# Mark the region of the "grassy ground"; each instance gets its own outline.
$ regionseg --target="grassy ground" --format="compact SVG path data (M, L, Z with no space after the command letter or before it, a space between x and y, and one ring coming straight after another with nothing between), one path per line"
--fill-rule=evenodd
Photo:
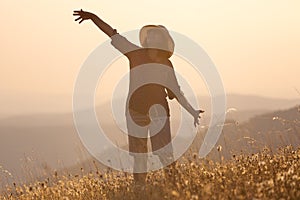
M170 171L169 174L164 174L163 170L149 173L147 177L147 187L143 190L136 190L132 185L132 177L129 173L117 172L110 170L104 173L100 173L95 166L95 170L85 175L66 175L62 176L55 174L50 176L42 182L37 182L30 185L16 185L8 186L5 192L0 199L54 199L71 200L82 199L86 200L93 199L178 199L300 199L300 148L296 149L289 146L279 150L279 152L275 154L266 149L257 154L234 156L231 160L220 163L198 158L197 155L182 158L176 165L176 170Z

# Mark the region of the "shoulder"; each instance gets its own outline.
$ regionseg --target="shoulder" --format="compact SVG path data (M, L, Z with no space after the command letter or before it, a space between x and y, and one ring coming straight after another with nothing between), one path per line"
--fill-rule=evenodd
M115 34L114 34L110 37L111 39L111 44L122 53L128 57L131 53L131 52L136 51L142 49L142 48L137 45L136 45L128 40L127 38L120 34L115 30Z
M123 36L116 32L115 31L115 35L114 33L110 38L111 38L111 43L113 46L117 45L121 43L128 42L128 40Z

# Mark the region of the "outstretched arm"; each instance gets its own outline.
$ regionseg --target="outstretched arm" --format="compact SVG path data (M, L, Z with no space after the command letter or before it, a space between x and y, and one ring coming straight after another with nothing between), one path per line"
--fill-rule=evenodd
M190 104L181 91L180 94L176 96L177 101L194 117L194 126L199 125L200 113L202 113L205 111L201 110L195 110Z
M114 29L109 25L102 20L96 15L92 13L84 11L81 9L82 10L74 11L73 15L79 17L74 20L76 21L80 20L79 23L81 23L86 20L91 20L96 24L98 28L104 32L104 33L110 37L114 35L116 32L116 30Z
M185 97L183 93L180 89L180 87L176 78L174 70L172 68L172 72L169 76L169 79L174 87L173 86L174 91L171 91L171 90L167 88L167 92L170 100L171 99L176 98L176 99L180 104L183 107L194 117L194 126L199 125L200 114L205 112L203 111L205 110L196 110L193 108Z
M116 29L114 29L109 25L102 20L96 15L92 13L84 11L82 9L78 11L74 11L73 15L79 17L74 20L76 21L80 20L79 23L81 23L86 20L92 20L97 26L102 31L112 39L111 44L122 53L129 58L132 56L131 52L140 48L140 47L134 44L129 41L123 36L119 34L118 33Z

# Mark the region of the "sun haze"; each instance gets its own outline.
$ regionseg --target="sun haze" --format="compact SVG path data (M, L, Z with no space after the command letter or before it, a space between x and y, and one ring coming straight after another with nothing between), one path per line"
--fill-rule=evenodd
M7 105L1 112L19 114L23 112L40 111L52 111L71 110L71 101L74 84L79 69L91 51L108 38L91 23L86 22L79 25L75 23L72 14L73 10L81 8L95 13L121 33L131 30L140 28L146 24L161 24L172 30L186 35L202 46L214 62L218 69L223 81L227 93L251 94L274 97L295 98L300 97L296 90L300 90L299 74L300 31L300 5L299 1L274 1L268 0L238 1L234 0L212 1L195 1L191 4L184 1L142 1L133 0L128 3L124 1L113 2L103 1L73 1L69 0L61 1L56 0L32 1L2 0L0 5L3 9L0 14L1 30L0 44L1 42L0 78L1 103ZM119 66L127 69L126 64Z

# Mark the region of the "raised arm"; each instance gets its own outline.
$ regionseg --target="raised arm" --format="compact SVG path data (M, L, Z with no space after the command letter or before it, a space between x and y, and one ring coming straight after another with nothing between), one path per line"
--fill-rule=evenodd
M73 15L79 17L74 20L76 21L80 20L79 23L81 23L86 20L92 20L97 26L102 31L112 39L111 44L122 53L130 59L131 55L131 51L132 52L140 48L140 47L134 44L129 41L124 37L118 33L116 29L114 29L109 25L102 20L96 15L92 13L84 11L82 9L78 11L74 11Z
M75 11L74 11L73 15L79 17L74 20L76 21L80 20L79 23L81 23L86 20L91 20L96 24L98 28L104 32L104 33L110 37L117 33L115 29L114 29L109 25L102 20L96 15L90 12L83 11L82 8L81 10Z

